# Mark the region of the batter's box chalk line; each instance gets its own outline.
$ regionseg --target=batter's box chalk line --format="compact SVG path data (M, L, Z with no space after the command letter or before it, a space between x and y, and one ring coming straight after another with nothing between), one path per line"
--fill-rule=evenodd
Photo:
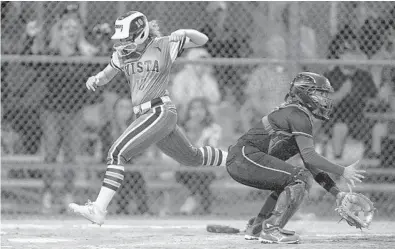
M8 239L9 242L22 243L38 243L43 244L48 243L52 243L67 242L72 241L71 239L59 238L50 238L36 237L32 237L30 238L12 238Z

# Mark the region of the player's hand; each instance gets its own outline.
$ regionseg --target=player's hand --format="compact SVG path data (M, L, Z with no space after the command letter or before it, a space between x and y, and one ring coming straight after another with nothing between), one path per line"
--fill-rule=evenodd
M351 184L351 186L355 187L355 182L362 182L362 179L365 177L361 174L367 172L364 170L360 170L356 169L359 164L360 161L358 159L358 161L346 167L345 168L343 175L343 176L347 181L348 184Z
M339 206L342 200L345 196L346 194L346 192L339 192L336 196L336 205Z
M89 77L86 83L86 88L87 86L88 90L95 91L98 86L98 79L94 76L90 76L92 77Z
M169 41L171 42L175 42L182 41L186 36L186 32L183 30L179 30L175 31L171 33Z

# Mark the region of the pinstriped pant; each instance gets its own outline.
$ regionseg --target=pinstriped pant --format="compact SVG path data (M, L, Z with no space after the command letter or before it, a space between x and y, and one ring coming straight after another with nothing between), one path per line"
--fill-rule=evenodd
M165 103L165 104L152 108L150 111L138 117L124 132L115 142L110 149L108 154L107 161L107 165L123 165L135 156L139 154L153 144L156 144L164 153L180 163L181 164L189 166L198 166L203 164L203 155L201 151L192 145L177 124L177 112L174 105L171 103Z

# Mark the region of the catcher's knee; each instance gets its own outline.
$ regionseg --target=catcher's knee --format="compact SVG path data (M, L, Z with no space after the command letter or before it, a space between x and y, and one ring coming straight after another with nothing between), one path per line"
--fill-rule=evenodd
M301 180L296 180L294 183L286 187L284 190L286 193L288 197L288 202L289 200L290 204L298 203L302 201L308 188L308 184L305 182Z
M311 187L312 184L311 180L310 173L307 169L302 169L294 176L294 180L290 185L296 184L296 183L300 182L304 183L304 187L306 191L309 191Z

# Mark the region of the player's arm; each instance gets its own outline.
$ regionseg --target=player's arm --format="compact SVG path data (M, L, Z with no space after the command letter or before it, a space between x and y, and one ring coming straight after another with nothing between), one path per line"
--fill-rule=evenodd
M307 114L301 110L295 108L287 117L288 124L297 144L301 156L305 164L317 168L326 172L333 173L338 175L342 175L344 171L344 167L331 162L325 158L319 155L315 150L314 142L313 137L313 127L312 122Z
M94 76L96 77L98 82L97 85L100 86L107 84L109 82L118 74L119 70L117 69L116 69L109 64L101 71L96 75Z
M297 136L295 138L298 145L301 156L305 164L322 170L326 172L336 174L342 176L353 186L355 186L355 182L362 182L364 170L359 170L355 168L359 165L359 161L358 161L346 167L331 162L327 159L319 155L315 150L313 139L302 136Z
M337 197L337 195L341 192L339 188L338 188L336 184L333 180L327 173L320 170L310 165L306 164L305 163L305 167L310 171L313 176L314 180L327 191L333 195L333 196Z
M97 74L93 76L89 77L86 83L86 87L90 90L95 91L96 87L102 86L108 83L117 75L119 71L121 71L119 64L119 62L117 59L116 54L113 54L113 56L109 64L102 70Z
M97 87L102 86L108 83L117 75L119 71L116 69L115 69L109 64L101 71L97 74L93 76L89 77L86 83L86 87L90 90L95 91Z
M314 167L318 169L322 170L326 172L335 174L339 175L343 175L344 171L344 167L340 165L331 162L327 159L318 154L315 150L314 142L312 137L310 137L302 135L298 135L294 137L296 141L300 152L300 154L306 166Z
M310 135L310 127L304 130L307 132L298 132L295 138L298 145L301 156L305 166L312 174L315 181L327 191L333 195L333 196L338 197L338 195L341 191L331 177L325 172L329 172L341 175L344 173L344 169L341 165L334 164L324 158L317 153L314 148L314 143L312 135Z
M326 172L336 174L342 176L353 186L355 186L354 181L361 182L364 177L360 174L366 172L363 170L357 170L356 167L359 163L358 161L346 167L331 162L324 157L320 156L315 150L314 142L313 139L312 124L310 120L307 115L302 110L296 109L287 116L287 120L290 127L291 131L295 138L301 156L304 162L307 167L314 167L318 169L322 170Z
M207 42L209 38L204 34L196 30L192 29L181 29L174 31L170 36L170 42L184 41L183 42L182 47L185 48L190 48L202 46Z

